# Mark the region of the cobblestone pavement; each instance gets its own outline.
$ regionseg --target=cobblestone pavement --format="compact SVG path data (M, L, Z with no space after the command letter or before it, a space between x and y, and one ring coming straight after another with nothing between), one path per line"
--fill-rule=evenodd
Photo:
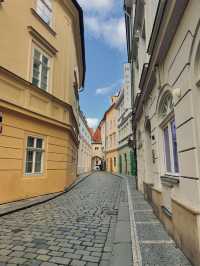
M95 173L79 184L69 192L61 196L46 203L29 208L0 218L0 266L7 265L36 265L49 266L60 265L83 266L109 266L109 261L111 256L113 232L116 221L117 207L118 198L121 187L121 178L103 173Z

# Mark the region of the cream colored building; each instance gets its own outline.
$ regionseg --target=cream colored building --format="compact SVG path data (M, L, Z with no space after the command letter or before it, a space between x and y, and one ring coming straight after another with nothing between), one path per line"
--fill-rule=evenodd
M132 143L129 141L133 139L132 116L133 109L132 108L132 102L131 79L131 64L127 63L124 66L124 74L123 72L124 81L117 100L115 106L117 113L117 128L118 136L117 140L118 158L118 172L121 174L134 176L136 173L135 161L133 148L130 144Z
M92 169L95 170L98 168L101 168L102 170L104 159L104 155L103 151L102 142L100 126L100 124L95 131L92 136Z
M200 175L200 113L199 109L200 93L200 0L189 1L185 0L177 1L139 1L125 1L125 13L127 30L131 26L134 31L128 31L127 35L129 60L132 65L134 76L133 82L135 111L134 121L136 129L138 172L138 185L140 190L144 192L147 199L152 202L155 212L161 220L178 245L195 265L200 265L200 185L199 181Z
M79 115L79 142L78 157L78 161L77 172L79 175L90 172L92 169L92 152L93 154L92 147L92 137L90 133L90 130L88 126L87 121L83 113L80 110Z
M8 202L55 192L62 191L73 182L76 178L78 143L78 113L79 103L78 98L79 88L84 85L85 67L84 44L83 14L81 8L75 0L70 1L66 0L19 0L0 1L0 109L2 128L0 135L0 203Z

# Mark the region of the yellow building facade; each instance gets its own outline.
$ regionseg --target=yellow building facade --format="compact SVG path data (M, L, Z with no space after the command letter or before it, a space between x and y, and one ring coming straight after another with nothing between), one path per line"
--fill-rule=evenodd
M85 68L83 23L82 10L76 1L40 0L24 0L16 1L8 0L0 3L0 33L1 37L0 44L0 204L26 198L62 191L76 179L76 173L78 142L78 90L84 84Z
M115 105L117 98L115 95L113 98L112 96L112 104L105 114L105 151L106 169L107 171L115 173L118 172L118 154L117 147L118 149L117 134L117 117L118 115Z

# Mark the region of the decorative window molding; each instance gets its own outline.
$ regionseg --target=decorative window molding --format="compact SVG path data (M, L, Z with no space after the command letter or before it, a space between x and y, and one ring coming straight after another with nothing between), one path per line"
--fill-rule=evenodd
M58 51L58 50L49 43L38 31L31 26L29 26L27 27L29 32L33 37L35 39L45 47L52 55L56 55Z
M159 109L159 114L160 118L164 119L165 118L172 112L174 107L173 102L173 97L171 93L170 92L166 92L163 96L160 102Z
M50 33L54 36L56 36L56 33L52 27L53 26L48 25L41 17L37 12L35 9L31 8L31 11L32 13L35 17L36 18L41 22Z
M161 126L160 124L162 134L163 144L163 153L164 165L163 170L164 170L163 174L166 175L179 176L179 164L178 155L177 144L176 129L176 125L174 116L174 112L173 95L168 91L166 91L163 95L160 101L158 112L159 117L161 121Z

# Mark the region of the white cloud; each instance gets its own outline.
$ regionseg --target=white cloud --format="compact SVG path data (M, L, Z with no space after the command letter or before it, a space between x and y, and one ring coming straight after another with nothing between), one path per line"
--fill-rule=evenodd
M94 38L98 39L102 39L112 48L116 48L120 50L121 51L125 51L126 37L126 36L124 17L107 19L99 17L89 16L90 17L85 17L85 23L88 30L92 35Z
M85 27L87 31L92 37L96 39L101 40L111 47L119 50L124 53L125 49L126 39L125 23L123 15L121 15L123 12L121 0L77 0L82 7L85 12Z
M96 128L98 125L99 119L97 118L88 118L86 119L89 126L89 127L94 128Z
M119 80L105 87L97 88L96 90L96 94L101 95L105 95L110 93L112 92L113 94L115 89L115 92L119 90L122 85L123 81L122 79Z
M100 12L107 12L111 10L111 9L114 5L114 0L78 0L78 1L81 6L85 11Z

